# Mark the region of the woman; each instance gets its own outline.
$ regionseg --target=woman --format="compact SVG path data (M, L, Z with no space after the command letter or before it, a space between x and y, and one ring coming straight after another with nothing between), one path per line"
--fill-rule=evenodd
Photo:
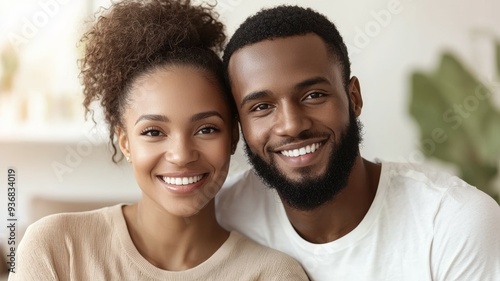
M142 194L140 201L131 205L124 204L88 212L56 215L45 218L30 226L17 252L19 262L16 273L10 275L9 280L307 280L305 273L295 260L279 252L260 246L235 232L228 232L218 224L215 217L214 198L226 178L231 153L235 150L238 139L236 112L223 81L222 62L215 52L220 50L225 39L222 24L216 20L211 8L191 5L189 1L161 0L139 1L116 2L95 24L82 40L86 43L86 54L82 61L82 73L85 97L84 105L88 113L92 102L99 101L110 129L110 139L117 155L116 144L132 167Z

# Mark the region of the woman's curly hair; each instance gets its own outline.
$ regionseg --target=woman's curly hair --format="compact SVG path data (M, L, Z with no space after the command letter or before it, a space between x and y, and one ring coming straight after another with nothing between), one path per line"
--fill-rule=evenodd
M236 111L230 93L223 80L223 66L219 54L222 50L226 37L224 33L224 25L216 19L218 15L213 11L213 6L205 5L195 6L188 0L126 0L115 3L100 16L88 32L83 35L81 42L85 44L85 55L80 61L81 73L84 89L84 105L86 114L93 113L90 107L93 101L99 101L104 111L105 120L109 126L109 138L114 151L112 160L116 162L117 150L115 142L115 132L118 127L122 127L121 117L127 102L127 98L132 82L141 75L167 64L187 64L206 69L220 85L231 108L233 118Z

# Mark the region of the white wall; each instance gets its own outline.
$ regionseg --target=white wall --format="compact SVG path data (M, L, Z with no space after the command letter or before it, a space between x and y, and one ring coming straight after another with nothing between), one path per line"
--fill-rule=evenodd
M325 0L266 1L218 0L222 18L226 23L230 35L246 17L262 8L282 4L296 4L313 8L325 14L336 23L351 51L352 73L360 79L364 103L362 118L365 133L362 154L371 161L376 157L387 160L418 160L418 134L415 123L408 116L409 74L415 69L432 70L437 64L440 50L448 49L459 55L470 67L482 74L483 80L493 79L493 56L489 37L485 33L491 33L500 38L500 23L498 16L500 9L500 1L494 0L443 0L439 1L423 0L357 0L353 1ZM41 141L29 136L30 142L18 137L0 139L0 182L5 183L7 167L15 167L18 172L19 201L22 215L26 200L31 192L47 192L55 194L76 194L80 196L104 196L139 195L129 166L112 164L106 144L92 145L89 153L85 152L79 161L72 162L71 153L86 141L83 133L55 143L50 142L50 136ZM55 162L74 164L61 180L53 166ZM239 150L233 161L232 169L243 169L248 164ZM377 21L377 15L389 10L392 6L390 19ZM7 0L0 0L0 14L7 14ZM59 14L63 14L71 3L60 6ZM6 195L0 195L1 206L5 206ZM64 60L65 56L56 56L57 60ZM68 40L67 44L74 46L75 42ZM0 207L0 213L4 213L5 207ZM8 124L0 123L0 129ZM29 83L28 77L22 83Z

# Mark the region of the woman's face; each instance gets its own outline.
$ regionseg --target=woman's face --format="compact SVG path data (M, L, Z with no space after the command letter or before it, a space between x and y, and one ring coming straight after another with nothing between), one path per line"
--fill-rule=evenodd
M237 130L233 130L231 120L230 111L218 85L210 79L205 71L187 66L174 66L164 69L159 69L134 81L129 95L127 107L122 116L124 129L118 129L119 147L132 164L136 179L143 193L143 201L177 216L188 217L197 213L211 200L220 189L227 175L233 142L237 137Z

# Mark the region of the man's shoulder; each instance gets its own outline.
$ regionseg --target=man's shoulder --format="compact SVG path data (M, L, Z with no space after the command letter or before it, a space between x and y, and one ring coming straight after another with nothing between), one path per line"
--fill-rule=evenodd
M267 187L260 179L253 170L246 170L229 178L220 192L216 195L216 209L217 219L222 226L229 230L235 230L264 245L272 229L278 219L278 211L281 204L279 197L275 191Z
M218 208L223 209L229 209L233 208L242 209L249 207L255 206L256 202L261 202L261 204L269 205L270 204L274 205L280 199L274 189L272 189L265 185L253 169L249 169L238 173L228 178L224 184L221 190L216 197L216 203Z
M435 227L440 226L445 226L453 220L461 221L463 227L468 220L473 224L491 220L491 216L497 216L500 211L498 204L488 195L458 177L446 172L421 165L402 163L384 163L382 165L382 172L379 187L380 199L392 210L400 210L396 213L401 216L412 211L412 217L422 219Z
M421 214L427 214L432 223L435 234L439 235L439 232L449 233L450 229L455 227L460 233L470 232L470 235L485 235L486 232L494 230L498 233L500 224L500 206L490 196L456 176L427 166L404 163L384 163L386 167L386 182L390 187L388 199L395 204L405 204L407 209L412 209Z
M420 164L387 162L382 163L381 183L390 187L393 192L403 188L405 192L416 193L421 193L421 195L441 197L453 190L458 193L475 194L480 194L481 192L475 187L469 184L460 178L441 169Z

